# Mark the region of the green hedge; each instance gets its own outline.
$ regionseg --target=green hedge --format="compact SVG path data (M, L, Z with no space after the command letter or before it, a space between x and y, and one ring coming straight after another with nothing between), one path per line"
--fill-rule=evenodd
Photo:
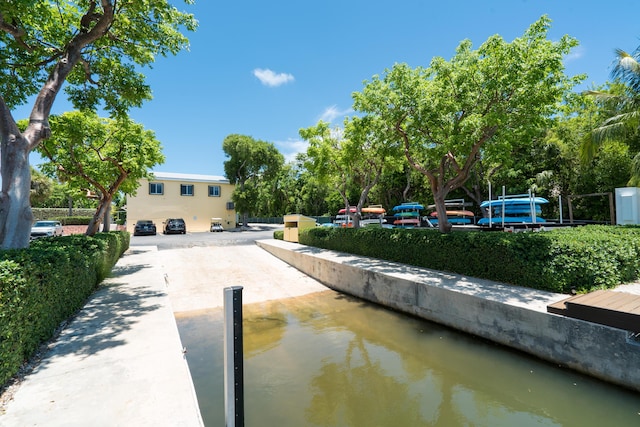
M38 239L32 242L28 249L0 251L0 385L10 379L18 370L23 362L29 359L41 344L51 338L60 323L74 314L81 308L102 279L106 277L117 260L129 246L129 234L125 232L98 233L93 237L78 235Z
M60 221L63 226L70 225L88 225L93 217L77 216L61 216L59 217L54 217L50 219Z
M59 220L58 218L69 217L74 217L91 218L95 212L95 208L75 208L70 211L69 212L69 208L32 208L33 220L50 220L54 219Z
M430 229L391 229L376 227L366 227L358 229L316 227L300 231L299 238L301 244L350 253L502 282L510 284L562 293L581 292L610 288L637 279L640 275L640 227L604 226L586 226L539 232L516 233L455 231L446 234Z

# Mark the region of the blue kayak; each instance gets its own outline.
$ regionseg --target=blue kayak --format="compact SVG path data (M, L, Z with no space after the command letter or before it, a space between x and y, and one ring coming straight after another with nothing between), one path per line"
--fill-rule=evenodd
M527 205L515 205L509 206L505 205L504 212L506 216L511 216L519 214L531 214L531 206ZM502 215L502 206L494 206L494 215ZM535 205L534 208L536 214L542 214L542 209L540 205Z
M516 205L520 206L525 205L530 205L533 201L533 204L537 205L549 203L547 199L541 197L537 197L533 198L523 197L525 198L499 199L484 201L480 204L480 208L496 207L504 205L505 206L512 206Z
M392 211L401 211L416 210L420 210L424 209L424 206L418 203L404 203L402 204L394 207Z
M529 216L512 217L504 216L504 223L507 224L533 224L533 219ZM478 221L477 225L501 225L503 222L503 217L493 217L490 222L490 218L483 218ZM536 223L545 223L546 221L545 219L540 217L536 217Z

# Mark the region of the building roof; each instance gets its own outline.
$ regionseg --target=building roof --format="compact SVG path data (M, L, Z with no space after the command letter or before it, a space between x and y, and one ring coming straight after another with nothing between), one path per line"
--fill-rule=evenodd
M152 171L155 180L176 181L203 182L208 182L229 184L229 180L222 176L194 174L175 173L169 172L158 172Z

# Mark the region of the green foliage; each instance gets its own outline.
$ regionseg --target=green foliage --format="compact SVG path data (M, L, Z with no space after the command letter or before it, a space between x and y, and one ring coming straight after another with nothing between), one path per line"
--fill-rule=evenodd
M136 70L136 66L150 66L158 56L174 55L188 46L188 41L180 30L194 31L198 23L192 15L181 12L166 0L123 2L108 1L90 2L76 0L64 2L36 2L29 0L0 2L0 17L4 27L0 34L0 85L5 102L11 107L22 104L31 96L38 93L49 76L53 66L57 64L73 66L68 77L66 90L75 108L96 109L102 103L107 112L122 113L146 100L151 98L151 91L144 81L144 75Z
M572 289L581 292L614 287L622 283L637 279L640 275L640 227L587 226L534 233L512 233L455 231L444 235L432 229L390 229L378 227L366 227L361 229L321 227L301 230L299 238L301 244L382 259L521 286L568 294Z
M258 201L261 183L274 181L282 167L284 162L284 157L275 147L272 143L256 140L249 136L233 134L224 138L223 145L223 150L228 158L224 163L225 175L232 184L236 184L232 198L236 205L236 210L242 213L245 218L252 212Z
M273 238L277 240L283 240L284 238L284 230L275 230L273 234Z
M37 150L48 160L40 168L50 176L55 176L65 183L70 192L89 192L98 196L100 202L88 230L91 235L97 230L97 224L110 209L112 200L118 192L134 195L141 178L151 179L151 169L165 160L160 143L152 132L127 117L120 117L116 119L100 118L97 114L87 111L74 111L50 118L53 136L41 144Z
M70 216L68 208L33 208L33 212L34 220L57 220L63 222L63 225L86 225L95 211L94 209L86 209L82 208L78 209L73 209Z
M361 92L354 94L354 110L379 119L396 137L388 140L388 144L394 145L401 140L408 163L428 178L440 219L445 217L444 199L449 192L463 186L469 178L474 167L480 159L491 167L511 164L512 150L536 137L557 110L558 103L582 77L565 77L562 57L577 45L577 40L565 35L557 41L546 39L551 22L545 15L529 27L523 36L508 43L498 35L492 36L475 50L469 40L463 41L458 47L454 56L448 61L440 57L432 58L429 68L421 67L412 68L406 64L396 64L382 76L374 76ZM441 231L448 231L448 223L442 219L439 223Z
M151 98L151 91L140 68L151 66L158 56L173 55L188 47L188 40L181 32L195 30L197 22L192 15L180 11L169 0L131 1L127 2L72 0L65 2L16 0L0 2L0 121L3 194L10 194L0 200L0 248L25 248L28 244L31 219L29 198L31 183L28 159L29 153L51 135L49 116L60 90L64 87L68 98L76 109L83 111L106 111L111 117L126 120L129 111ZM32 99L33 106L26 128L20 129L10 111ZM103 209L96 211L96 217L105 214L108 203L102 198ZM95 226L89 225L88 233L96 233L98 221ZM193 0L185 0L188 5Z
M129 234L124 232L99 233L94 238L80 235L60 237L53 239L40 239L33 241L28 249L11 250L0 252L0 384L4 383L15 374L23 362L30 357L40 344L51 338L59 324L80 309L101 280L106 277L118 258L129 245Z
M52 137L46 140L39 146L38 151L47 161L41 165L42 171L65 182L70 192L81 191L86 194L87 190L99 195L107 193L112 197L120 190L126 194L135 194L140 178L150 178L149 170L165 161L160 142L155 138L155 134L127 117L121 117L116 119L102 118L96 114L88 111L74 111L50 117Z
M68 225L88 225L93 217L79 216L63 216L61 217L54 217L50 219L61 221L59 222L61 222L63 226Z
M592 160L601 148L604 142L613 140L621 141L629 146L630 151L636 160L640 160L640 149L639 145L640 135L639 129L640 119L640 65L638 61L640 57L640 47L632 55L620 49L615 49L616 61L612 71L613 82L604 89L590 90L585 93L596 100L602 113L595 117L592 131L584 140L581 149L581 156L585 164ZM629 170L631 175L628 185L634 185L640 181L640 168L634 167Z

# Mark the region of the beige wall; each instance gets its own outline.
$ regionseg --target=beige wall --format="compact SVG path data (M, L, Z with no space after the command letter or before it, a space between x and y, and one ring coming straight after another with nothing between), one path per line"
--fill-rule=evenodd
M230 202L234 186L220 177L210 177L202 175L174 174L155 173L155 178L151 183L162 183L165 191L160 195L149 195L149 181L145 179L141 180L136 196L127 196L127 231L132 232L136 221L142 219L152 220L156 225L158 233L162 233L163 223L167 218L184 218L187 228L187 232L196 232L209 231L212 217L222 218L222 224L225 229L236 228L236 210L227 210L227 203ZM193 185L193 196L181 196L181 184ZM209 197L208 192L209 185L215 185L220 186L220 197Z

